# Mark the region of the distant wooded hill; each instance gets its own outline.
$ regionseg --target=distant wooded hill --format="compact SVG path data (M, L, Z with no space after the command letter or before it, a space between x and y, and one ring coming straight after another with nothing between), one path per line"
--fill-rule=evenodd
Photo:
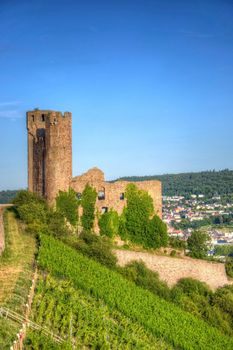
M193 194L203 194L208 197L216 195L228 195L233 194L233 170L226 169L219 171L206 171L194 173L166 174L162 175L144 176L135 176L123 177L116 180L139 181L154 180L158 180L162 181L163 187L163 195L171 196L178 195L187 196Z
M184 196L188 196L192 194L203 194L208 197L216 195L233 195L233 170L226 169L219 171L206 171L194 173L166 174L162 175L142 176L133 176L123 177L116 180L125 180L135 182L139 181L154 180L161 180L163 187L163 195L170 196L180 195ZM12 201L16 194L18 190L8 190L6 191L0 191L0 204L8 203Z
M16 190L7 190L5 191L0 191L0 204L10 203L13 199L18 191Z

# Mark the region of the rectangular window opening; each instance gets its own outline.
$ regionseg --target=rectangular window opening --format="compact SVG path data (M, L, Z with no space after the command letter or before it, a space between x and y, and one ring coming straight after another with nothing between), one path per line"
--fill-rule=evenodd
M76 192L76 197L79 201L82 197L82 193L80 192L79 192L77 194Z
M123 194L122 192L120 195L120 200L124 200L125 196L124 192Z
M108 212L108 207L102 207L101 213L103 214Z
M99 191L98 194L98 200L104 200L105 198L105 192L103 191Z

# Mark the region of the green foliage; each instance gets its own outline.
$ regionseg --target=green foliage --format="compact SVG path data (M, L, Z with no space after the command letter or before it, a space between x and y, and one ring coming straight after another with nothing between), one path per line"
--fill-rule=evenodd
M176 237L169 237L169 246L173 248L181 249L185 249L186 247L186 242Z
M184 230L190 228L196 230L204 226L214 225L218 226L225 225L223 226L228 226L232 225L233 221L233 216L231 213L230 215L226 215L214 216L215 217L210 216L209 218L205 218L201 220L197 220L191 221L188 219L183 219L179 222L173 222L172 225L174 228Z
M128 184L126 191L127 207L125 207L120 219L119 232L123 239L128 239L133 242L137 244L142 244L146 248L156 248L167 245L168 236L167 233L167 227L157 215L155 215L151 218L154 212L153 204L153 200L146 191L140 190L133 184Z
M82 194L81 204L83 209L83 213L81 219L82 226L84 231L90 231L94 228L93 227L95 216L95 206L97 194L96 190L88 184L87 184Z
M78 243L75 244L75 247L85 255L86 255L102 264L112 268L115 267L117 260L116 256L112 253L111 248L112 248L110 242L104 237L100 237L96 235L89 232L82 232L80 235Z
M142 261L138 262L139 261L134 261L132 262L131 262L123 268L119 268L119 271L128 279L132 281L139 286L150 291L156 295L168 300L170 295L170 291L166 283L161 281L159 278L159 274L148 269Z
M66 223L65 218L61 213L56 211L50 210L48 217L48 225L47 223L48 228L47 230L49 234L51 234L58 238L61 237L66 236L70 234L70 231Z
M157 215L154 215L152 219L150 220L149 225L146 235L148 244L149 247L153 248L166 247L168 243L168 239L167 226Z
M225 334L232 336L233 334L233 288L232 291L227 287L219 288L214 294L205 283L190 278L186 278L181 280L171 289L171 300L185 310L201 318L207 322L211 325L217 328Z
M22 220L27 224L32 224L36 223L37 224L41 223L42 224L46 223L48 210L48 207L44 199L33 193L25 190L23 190L18 192L13 202L16 206L16 211L20 219Z
M51 234L57 237L67 236L70 232L70 231L65 221L65 217L61 211L55 211L49 208L45 200L35 194L28 191L19 191L14 201L16 206L16 210L19 217L26 225L26 231L32 234L37 234L44 233Z
M233 194L233 171L226 169L221 171L207 171L195 173L191 173L171 174L149 176L139 177L124 177L120 180L134 181L157 180L162 181L163 185L163 194L167 196L172 196L179 195L183 196L188 197L192 194L203 194L207 197L211 197L216 194L229 196Z
M86 295L82 290L76 290L69 281L55 279L48 275L45 280L40 277L32 307L32 317L35 322L51 330L55 334L63 338L69 337L69 342L73 344L72 349L82 349L86 348L97 349L149 349L164 350L170 348L163 343L165 342L160 342L154 337L143 329L143 327L127 318L122 314L115 310L111 310L102 300L98 301L91 297ZM55 345L50 338L46 338L39 334L31 331L27 337L27 343L31 345L26 349L64 349L64 342L60 345Z
M201 231L193 231L193 232L187 241L187 247L189 250L189 255L194 258L199 258L201 259L206 257L207 255L209 242L210 238L208 234L200 232Z
M226 260L225 266L227 275L232 278L233 278L233 259L232 257L228 257Z
M232 244L230 245L217 245L214 247L215 253L215 255L226 256L233 256L233 246Z
M116 309L127 317L139 323L149 332L155 336L161 337L171 344L174 348L192 350L196 349L227 350L233 349L233 339L222 334L215 328L210 327L204 322L187 313L184 312L174 305L137 286L132 282L128 281L116 272L112 271L92 260L88 259L62 243L48 236L41 235L41 245L39 253L39 263L41 267L58 276L69 278L73 283L75 288L81 289L99 300L102 299L112 310Z
M25 204L25 205L31 203L39 203L44 205L44 207L47 207L46 201L41 197L34 193L26 190L20 190L22 191L18 191L16 196L13 201L14 204L19 207Z
M45 223L47 219L47 212L43 203L41 203L31 202L31 203L20 205L21 206L17 207L17 211L20 218L22 220L27 224L40 223Z
M201 295L207 297L207 298L211 296L213 294L212 293L209 287L203 282L190 278L183 278L179 280L173 289L172 288L173 293L176 293L177 291L178 290L182 292L182 294L185 294L191 297L195 295Z
M56 198L56 207L57 211L63 215L69 222L71 225L75 226L78 222L78 209L79 203L76 197L76 192L72 189L70 188L67 192L61 191L60 190Z
M231 285L229 285L222 288L218 288L216 292L214 293L213 298L213 304L218 305L223 311L227 313L231 316L232 324L233 326L233 286Z
M119 217L117 212L111 209L111 210L101 215L98 222L100 230L100 235L105 236L112 238L118 234L119 230Z
M148 194L148 193L142 190L138 190L135 184L129 184L127 187L125 196L127 200L127 206L124 213L125 219L125 225L127 234L130 240L135 243L141 244L145 244L144 239L146 231L147 233L150 218L153 213L153 203L152 199Z

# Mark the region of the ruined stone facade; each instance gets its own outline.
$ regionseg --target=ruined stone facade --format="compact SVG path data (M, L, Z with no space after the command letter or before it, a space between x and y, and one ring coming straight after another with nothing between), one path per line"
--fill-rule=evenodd
M117 181L112 183L106 182L104 178L104 174L99 168L94 168L80 176L74 177L71 182L71 187L77 192L77 196L81 197L83 191L87 183L88 184L95 188L97 192L97 197L96 206L97 210L101 213L105 212L112 208L120 214L126 204L125 193L127 185L131 182L125 181ZM162 193L161 182L156 180L152 180L150 181L144 181L135 183L138 188L147 191L152 198L154 206L155 212L162 219Z
M63 115L59 112L44 110L36 110L27 112L28 148L28 186L29 190L46 198L49 204L53 204L59 190L66 191L71 187L76 191L78 197L81 197L83 191L87 183L95 188L98 194L96 205L96 209L101 213L113 208L120 214L125 206L126 202L124 195L129 182L125 181L118 181L111 183L105 181L103 172L97 168L94 168L82 175L72 178L72 132L71 128L72 118L71 113L67 112ZM151 181L136 182L137 187L146 191L150 194L153 200L155 211L162 218L162 197L161 182L155 180Z
M53 203L59 190L68 190L72 176L72 117L71 113L67 112L63 115L59 112L47 110L36 110L27 112L28 147L28 186L29 190L45 197L49 203Z

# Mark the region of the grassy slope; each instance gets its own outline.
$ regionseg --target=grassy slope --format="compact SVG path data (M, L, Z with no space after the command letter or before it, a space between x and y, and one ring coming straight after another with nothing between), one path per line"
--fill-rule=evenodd
M177 307L153 295L149 292L137 287L133 283L126 280L118 274L85 257L58 241L50 237L42 236L41 246L39 256L39 260L42 267L61 277L65 277L71 280L76 288L84 290L97 299L102 299L110 307L119 311L126 316L139 323L148 331L158 337L162 337L177 349L214 349L218 350L223 349L233 349L233 339L226 337L215 329L209 326L204 322L187 313L182 311Z
M4 220L6 243L6 248L3 254L0 258L0 305L4 306L21 314L25 311L24 306L26 302L31 279L33 267L34 256L36 249L36 243L34 238L23 232L18 223L13 212L11 211L6 211L4 215ZM11 343L19 329L19 325L7 319L0 318L0 350L9 349Z

